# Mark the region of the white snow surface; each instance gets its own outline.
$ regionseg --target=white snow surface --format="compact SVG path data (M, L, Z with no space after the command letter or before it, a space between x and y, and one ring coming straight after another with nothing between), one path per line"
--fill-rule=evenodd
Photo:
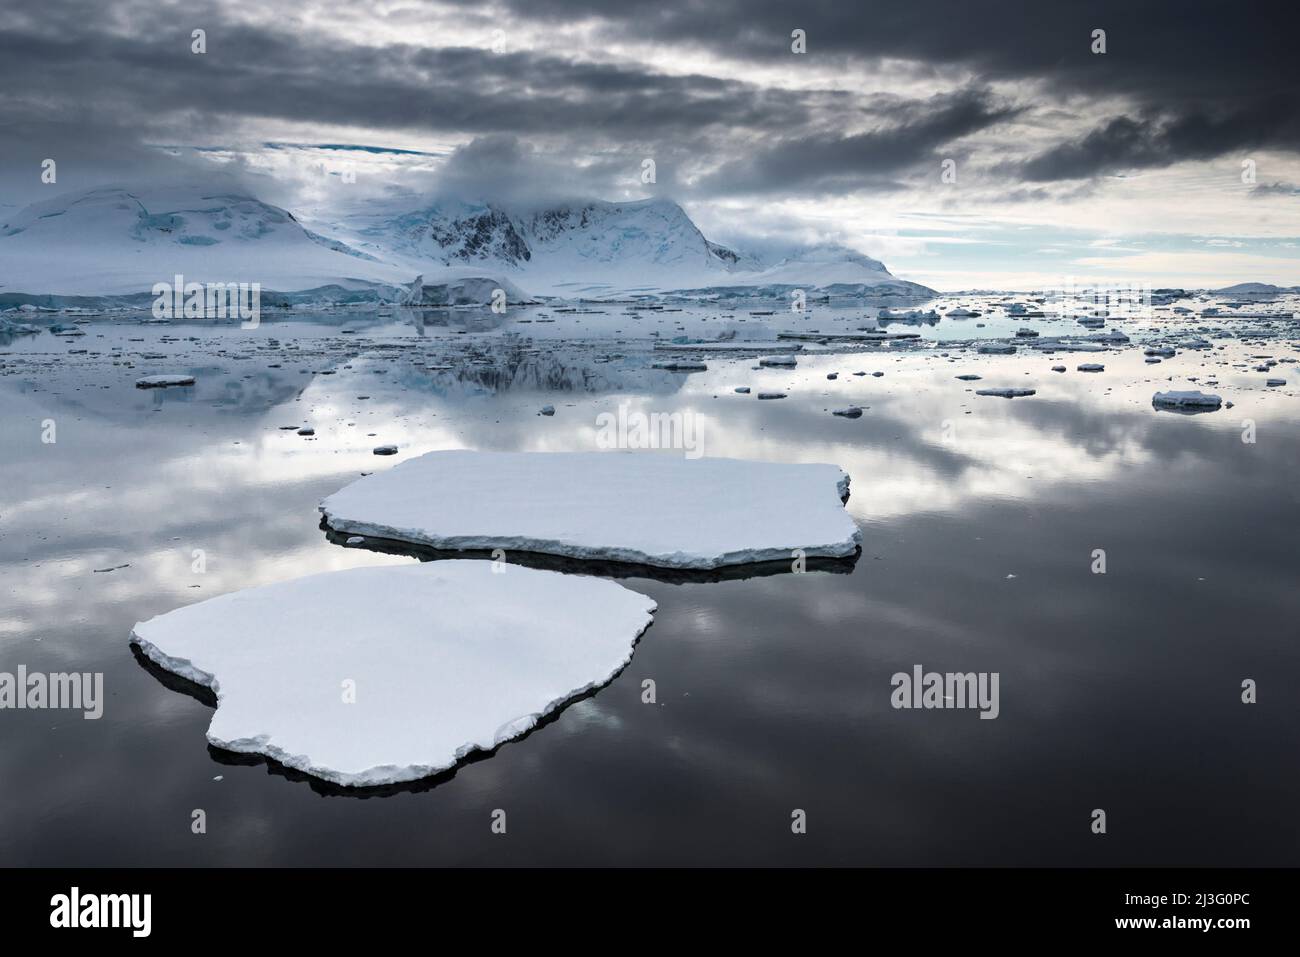
M343 786L370 786L417 780L451 767L473 750L487 750L519 736L574 697L608 682L630 661L636 639L650 625L655 602L611 581L511 565L498 575L487 561L457 560L330 572L231 593L171 611L134 626L131 641L162 668L214 690L219 702L206 736L218 748L268 756L287 766ZM344 702L345 681L353 682L355 701Z
M586 559L610 560L681 569L701 569L789 558L796 548L808 556L844 557L855 553L862 535L841 504L850 479L837 465L791 464L716 458L688 459L677 453L607 451L603 452L518 453L454 450L431 452L355 482L325 499L320 506L328 525L338 531L456 550L500 548Z

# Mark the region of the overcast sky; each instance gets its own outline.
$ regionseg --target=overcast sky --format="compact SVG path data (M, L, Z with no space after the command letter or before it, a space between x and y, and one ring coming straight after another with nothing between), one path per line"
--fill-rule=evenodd
M5 0L0 10L0 204L23 204L68 189L164 175L173 168L234 171L264 198L321 221L379 199L395 204L431 192L514 202L661 195L679 201L713 240L742 244L839 240L882 259L895 274L942 289L1057 285L1067 278L1205 286L1252 280L1300 284L1300 59L1293 3L910 0L900 3L737 0L497 0L487 3L339 0L180 0ZM41 159L58 161L58 184L40 183ZM191 52L196 28L206 32L206 53ZM646 158L655 161L656 183L641 183ZM791 51L795 29L806 33L806 53ZM1105 30L1106 53L1092 52L1096 29ZM944 181L944 160L951 160L957 181Z

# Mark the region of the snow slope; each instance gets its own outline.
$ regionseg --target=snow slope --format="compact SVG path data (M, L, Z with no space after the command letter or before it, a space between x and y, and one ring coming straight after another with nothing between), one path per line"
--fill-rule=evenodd
M135 626L130 640L160 667L215 691L218 703L206 736L218 748L268 756L290 767L344 786L371 786L415 780L451 767L466 755L517 738L574 697L608 682L630 661L636 639L650 624L655 602L614 582L511 565L499 574L488 561L449 561L398 566L362 567L320 574L227 594L168 612Z

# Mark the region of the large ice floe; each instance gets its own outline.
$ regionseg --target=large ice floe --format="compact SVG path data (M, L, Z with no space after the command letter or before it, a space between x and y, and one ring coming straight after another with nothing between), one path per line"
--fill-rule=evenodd
M659 452L506 453L454 450L431 452L359 480L325 499L320 506L326 525L336 531L450 550L506 549L589 560L615 561L682 569L705 569L789 558L798 549L806 557L845 557L857 552L861 534L841 504L848 492L849 477L836 465L775 463L715 458L690 458Z
M211 744L230 751L261 754L290 767L343 786L385 785L420 779L449 768L473 751L490 749L519 736L572 699L611 680L630 660L635 642L651 622L654 600L611 581L510 565L504 569L485 561L455 560L396 567L362 567L316 575L232 593L174 610L134 626L131 639L159 667L213 690L218 704L206 736Z

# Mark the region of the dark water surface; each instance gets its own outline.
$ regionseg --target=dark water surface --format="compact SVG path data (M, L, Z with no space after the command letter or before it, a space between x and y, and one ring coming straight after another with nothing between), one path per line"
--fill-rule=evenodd
M647 343L615 338L527 340L542 330L413 332L379 323L352 339L310 317L250 331L91 323L77 341L43 335L13 342L0 361L0 670L104 672L106 705L100 721L69 711L0 711L0 862L7 864L445 864L1300 865L1300 414L1297 366L1278 365L1289 386L1267 390L1250 356L1296 357L1294 343L1236 343L1145 366L1140 347L1096 356L911 352L801 356L797 370L755 369L754 359L709 359L709 371L688 375L647 368ZM428 783L352 794L205 745L211 708L136 660L127 642L133 623L205 597L329 569L415 559L332 544L318 526L318 500L360 475L436 448L595 449L596 416L625 402L634 410L696 413L706 455L840 463L853 477L849 510L864 533L862 556L845 567L714 581L623 579L660 606L623 674L524 738ZM919 664L927 670L1000 673L1000 714L892 709L890 676ZM1185 377L1213 378L1235 408L1190 417L1153 410L1154 390L1200 387ZM193 389L135 390L137 376L178 370L198 377ZM975 397L974 386L1037 387L1030 399ZM733 393L737 384L790 392L775 403ZM1092 809L1106 809L1108 834L1090 833ZM853 402L868 409L857 421L828 414ZM807 811L807 835L791 834L791 810ZM490 832L495 808L508 811L508 834ZM1258 704L1241 703L1245 678L1258 681ZM657 682L658 704L641 703L643 679ZM206 811L207 834L191 833L191 813ZM1096 548L1106 549L1107 574L1091 572ZM396 442L399 456L375 458L372 447ZM1085 361L1105 362L1104 374L1075 372ZM55 444L40 441L47 419L58 427ZM206 554L206 572L191 570L195 548ZM1242 442L1244 419L1254 421L1256 442ZM281 428L314 425L314 440Z

